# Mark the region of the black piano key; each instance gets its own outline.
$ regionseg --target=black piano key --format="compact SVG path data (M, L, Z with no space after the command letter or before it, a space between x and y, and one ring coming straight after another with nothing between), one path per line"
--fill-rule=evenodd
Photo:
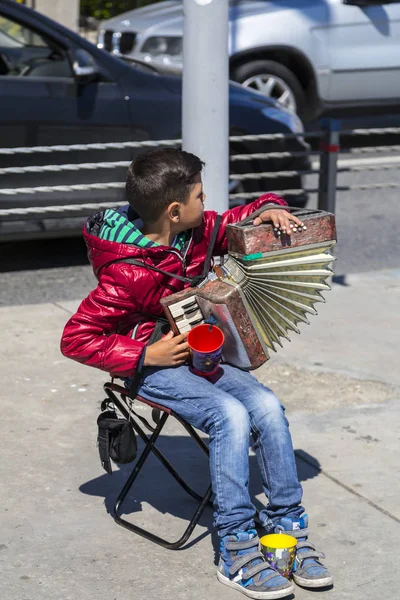
M191 326L195 326L195 325L203 323L203 318L200 318L196 320L191 322L190 323Z
M197 312L199 309L199 308L197 305L196 307L189 309L191 310L186 310L185 308L184 312L185 316L187 316Z

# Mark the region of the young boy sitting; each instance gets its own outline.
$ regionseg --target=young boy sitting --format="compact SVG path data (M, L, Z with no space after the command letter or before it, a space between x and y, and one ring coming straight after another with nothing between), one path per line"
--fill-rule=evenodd
M203 164L197 156L175 149L159 149L140 155L129 166L126 185L129 207L97 213L88 220L84 232L88 253L98 284L66 324L61 341L61 350L65 356L103 370L118 378L132 378L136 372L142 373L138 391L141 396L172 409L190 424L209 435L210 469L214 500L214 524L220 537L220 560L217 573L219 581L242 592L250 598L273 599L286 597L293 592L293 584L270 567L258 549L258 538L254 520L256 511L249 495L249 445L252 438L268 502L259 517L264 533L286 531L298 539L294 580L300 586L314 588L330 586L333 580L320 561L321 555L308 540L308 518L301 505L302 489L297 476L293 447L284 409L272 391L257 381L253 375L227 364L222 365L221 376L212 381L196 375L189 370L187 336L168 333L158 341L148 345L157 317L163 315L160 298L184 289L185 283L175 276L190 277L201 275L217 213L205 210L201 176ZM243 219L265 204L265 210L254 221L254 226L269 221L284 232L301 223L293 214L273 206L286 204L283 199L273 194L266 194L250 204L226 211L223 215L214 247L214 255L223 255L227 252L226 225ZM144 266L120 262L125 258L134 258Z

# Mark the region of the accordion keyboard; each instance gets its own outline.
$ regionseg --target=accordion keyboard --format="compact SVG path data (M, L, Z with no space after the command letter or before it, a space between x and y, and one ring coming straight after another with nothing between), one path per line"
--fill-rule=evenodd
M203 323L204 319L196 298L192 296L169 306L169 310L180 333L186 333L196 325Z

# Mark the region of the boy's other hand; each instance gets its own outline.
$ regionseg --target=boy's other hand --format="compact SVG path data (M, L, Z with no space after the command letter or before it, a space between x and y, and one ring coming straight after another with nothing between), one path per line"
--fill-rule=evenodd
M189 346L186 341L187 333L174 336L174 333L171 331L156 343L146 347L146 352L144 362L144 366L178 366L185 363L189 356Z
M289 234L294 231L305 229L304 223L288 211L280 209L267 209L253 220L253 225L257 226L265 222L272 222L275 230L287 234Z

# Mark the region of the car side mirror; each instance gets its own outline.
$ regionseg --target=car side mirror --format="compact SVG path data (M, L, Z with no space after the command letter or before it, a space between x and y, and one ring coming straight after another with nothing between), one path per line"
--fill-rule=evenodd
M100 71L92 55L84 49L77 49L73 52L72 59L72 66L75 79L78 83L85 84L92 82L99 78Z

